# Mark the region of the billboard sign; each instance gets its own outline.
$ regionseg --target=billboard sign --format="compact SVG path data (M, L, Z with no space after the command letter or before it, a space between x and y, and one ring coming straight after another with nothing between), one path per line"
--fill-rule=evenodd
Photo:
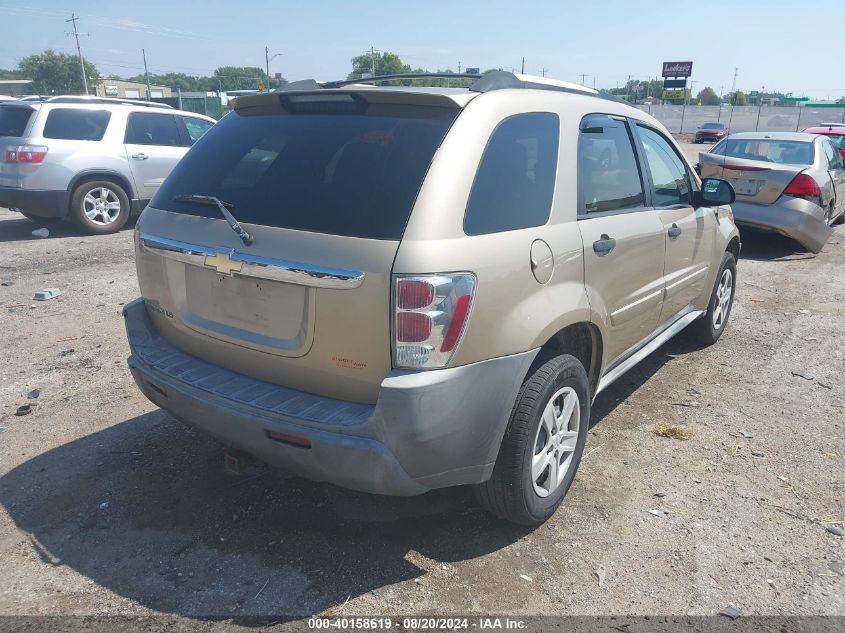
M468 74L480 74L480 68L478 67L469 67L471 68L466 68L465 72Z
M689 61L683 62L664 62L662 74L663 77L689 77L692 73L693 62Z
M675 89L686 88L687 79L665 79L663 83L664 89Z
M686 91L682 89L678 90L664 90L662 97L663 100L681 100L685 99L686 95Z

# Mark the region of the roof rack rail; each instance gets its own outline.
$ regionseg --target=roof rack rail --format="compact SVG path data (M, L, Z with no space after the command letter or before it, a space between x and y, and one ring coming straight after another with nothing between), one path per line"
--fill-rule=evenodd
M595 89L577 84L545 77L517 74L507 71L494 71L484 74L454 73L408 73L381 75L357 79L350 79L325 82L318 82L312 79L306 79L290 83L280 88L276 92L311 91L344 87L358 84L370 84L384 81L429 78L462 79L474 79L474 83L468 87L469 91L482 93L506 89L537 89L591 96L602 99L630 105L630 103L613 95L602 93Z
M173 107L167 104L148 101L137 99L112 97L79 96L67 95L42 98L42 101L46 103L85 103L94 104L129 105L145 107L174 109Z
M407 73L382 75L363 78L332 81L321 84L325 88L338 88L348 85L374 83L381 81L386 81L408 79L433 78L456 79L471 79L478 80L483 76L479 74L459 73L427 72L425 73Z

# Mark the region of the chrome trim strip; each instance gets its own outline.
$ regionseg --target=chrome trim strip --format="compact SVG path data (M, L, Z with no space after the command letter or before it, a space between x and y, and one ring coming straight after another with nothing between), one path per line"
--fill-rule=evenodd
M692 310L682 315L663 329L658 331L653 337L640 346L633 349L628 356L623 356L621 361L614 364L601 378L595 393L594 398L603 390L667 341L673 337L695 320L705 313L700 310Z
M321 288L342 289L358 288L363 282L366 273L259 256L242 253L229 248L203 246L141 232L140 238L141 249L194 266L205 267L205 259L220 254L226 254L232 262L241 262L241 270L232 272L231 276L256 278Z

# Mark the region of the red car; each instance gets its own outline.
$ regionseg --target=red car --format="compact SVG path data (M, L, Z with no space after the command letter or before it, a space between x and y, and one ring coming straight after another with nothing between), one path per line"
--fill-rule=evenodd
M802 132L806 133L824 135L830 137L831 139L838 148L844 159L845 159L845 126L831 126L827 127L813 127L805 128Z

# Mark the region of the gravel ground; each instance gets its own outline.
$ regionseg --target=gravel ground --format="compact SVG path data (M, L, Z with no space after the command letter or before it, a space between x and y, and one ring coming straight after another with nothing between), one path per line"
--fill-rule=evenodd
M46 240L32 237L33 223L0 209L0 327L4 362L0 364L0 615L31 614L214 616L417 613L454 614L712 614L733 602L747 614L845 614L845 550L836 530L845 528L845 393L840 379L845 369L845 227L839 225L820 256L807 255L786 239L746 231L735 306L728 331L716 346L699 351L684 336L670 342L598 398L584 462L563 508L542 528L530 532L495 522L476 508L467 489L447 490L408 500L374 497L291 478L259 466L238 477L223 471L221 446L174 421L139 395L126 368L127 347L119 309L137 295L130 230L104 237L82 236L71 227L59 227ZM692 435L686 441L657 436L655 426L664 423L684 425ZM57 286L64 294L47 302L32 301L34 291ZM34 412L18 417L15 409L29 402ZM41 390L36 400L26 398L31 389Z

